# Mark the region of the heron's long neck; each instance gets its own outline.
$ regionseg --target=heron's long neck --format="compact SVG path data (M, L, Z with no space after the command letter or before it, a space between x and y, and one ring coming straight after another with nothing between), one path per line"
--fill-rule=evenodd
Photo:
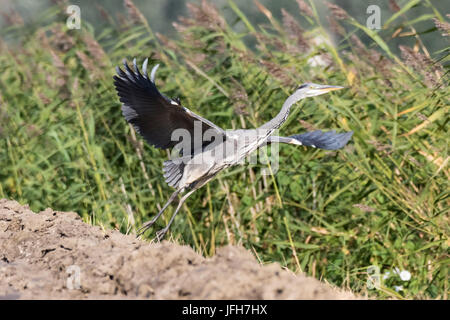
M282 107L282 108L275 118L274 118L257 129L261 129L270 130L270 134L275 130L279 128L286 120L290 112L291 106L295 103L304 98L303 92L299 91L296 91L296 92L287 98Z

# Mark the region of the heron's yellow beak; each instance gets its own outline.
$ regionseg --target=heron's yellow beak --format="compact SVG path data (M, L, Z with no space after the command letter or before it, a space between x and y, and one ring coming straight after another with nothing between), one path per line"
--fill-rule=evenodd
M325 86L319 89L320 90L324 92L336 91L337 90L343 89L346 87L338 86L332 86L330 85L328 86L329 85Z

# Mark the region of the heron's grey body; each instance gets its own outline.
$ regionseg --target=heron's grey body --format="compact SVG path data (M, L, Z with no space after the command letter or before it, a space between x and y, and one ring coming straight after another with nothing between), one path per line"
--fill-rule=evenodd
M156 216L150 221L144 224L139 234L144 232L153 225L170 203L175 199L178 194L188 190L186 194L181 198L175 211L166 227L157 233L158 239L162 238L167 231L185 200L196 190L212 179L221 171L231 166L239 164L250 154L268 143L283 143L310 146L330 150L335 150L343 147L349 141L353 132L349 132L338 134L334 131L324 132L319 130L289 137L279 137L271 135L286 121L292 106L301 99L322 94L343 87L307 83L299 86L295 92L287 98L277 116L259 128L247 130L224 130L206 119L202 118L180 104L179 100L167 98L157 90L154 81L157 65L153 69L149 78L147 74L147 58L140 72L134 59L134 70L130 69L126 61L124 61L124 70L117 68L117 74L114 78L116 89L122 103L122 111L126 120L153 146L164 149L176 147L181 156L164 162L163 167L165 181L176 189L167 202ZM179 133L183 133L188 136L187 142L183 140L181 144L174 140L174 136Z
M194 185L198 188L210 180L219 172L229 167L240 163L243 159L263 145L266 142L268 135L259 133L257 130L231 130L225 132L225 136L223 140L218 143L212 143L204 149L201 148L194 151L193 157L186 162L183 169L183 174L177 186L179 188L186 188Z

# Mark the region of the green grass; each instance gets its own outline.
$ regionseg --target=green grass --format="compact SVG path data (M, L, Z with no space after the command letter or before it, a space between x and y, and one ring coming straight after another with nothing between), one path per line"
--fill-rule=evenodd
M229 244L241 244L253 251L262 263L276 262L294 271L302 271L319 279L373 298L444 299L448 298L449 232L448 114L449 110L448 66L438 68L430 59L448 62L448 37L441 37L447 48L427 59L419 37L412 37L421 55L409 52L400 57L387 43L398 27L411 31L407 23L395 17L380 33L369 30L351 18L338 21L345 29L345 33L337 37L336 46L327 41L314 46L309 38L317 35L329 39L314 10L312 16L303 16L310 28L301 35L309 45L309 50L303 49L293 26L270 18L264 26L251 25L235 3L229 0L228 9L235 14L235 23L243 23L245 30L238 32L213 13L184 22L184 30L176 40L157 37L144 20L133 24L108 20L103 28L96 30L84 20L81 30L67 30L58 8L52 8L31 25L13 25L2 30L0 64L0 196L27 203L36 211L51 207L56 210L79 212L86 222L132 233L161 207L172 192L162 178L162 163L169 153L148 146L123 119L112 81L115 66L124 58L142 61L148 56L161 65L156 78L159 89L169 96L179 96L185 106L225 128L256 127L267 121L279 111L284 100L298 84L308 81L347 86L346 90L306 100L296 107L279 134L287 135L304 132L306 127L356 132L348 146L336 152L280 145L280 169L275 175L261 176L261 164L231 168L191 196L176 219L168 235L174 241L192 246L203 255L212 255L216 247ZM397 268L411 272L411 281L401 281L397 275L384 280L378 290L367 289L367 268L372 265L378 266L382 274ZM320 53L330 65L313 67L307 60ZM169 208L156 228L166 225L174 208ZM370 46L362 46L355 38L363 34L370 38ZM425 0L429 15L437 13ZM422 57L422 68L413 68ZM398 285L404 286L402 292L393 290Z

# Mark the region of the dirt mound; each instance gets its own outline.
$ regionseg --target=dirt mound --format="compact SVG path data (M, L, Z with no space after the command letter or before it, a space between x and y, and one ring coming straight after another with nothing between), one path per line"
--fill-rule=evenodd
M353 299L353 294L341 292L322 283L315 279L289 273L276 264L261 266L249 251L241 247L228 246L218 249L214 258L204 258L189 247L179 245L165 241L161 243L148 243L112 230L106 230L83 223L75 212L59 212L48 209L37 214L33 213L27 206L22 206L15 201L0 199L0 299L40 299L93 298L108 299L131 298L174 299Z

